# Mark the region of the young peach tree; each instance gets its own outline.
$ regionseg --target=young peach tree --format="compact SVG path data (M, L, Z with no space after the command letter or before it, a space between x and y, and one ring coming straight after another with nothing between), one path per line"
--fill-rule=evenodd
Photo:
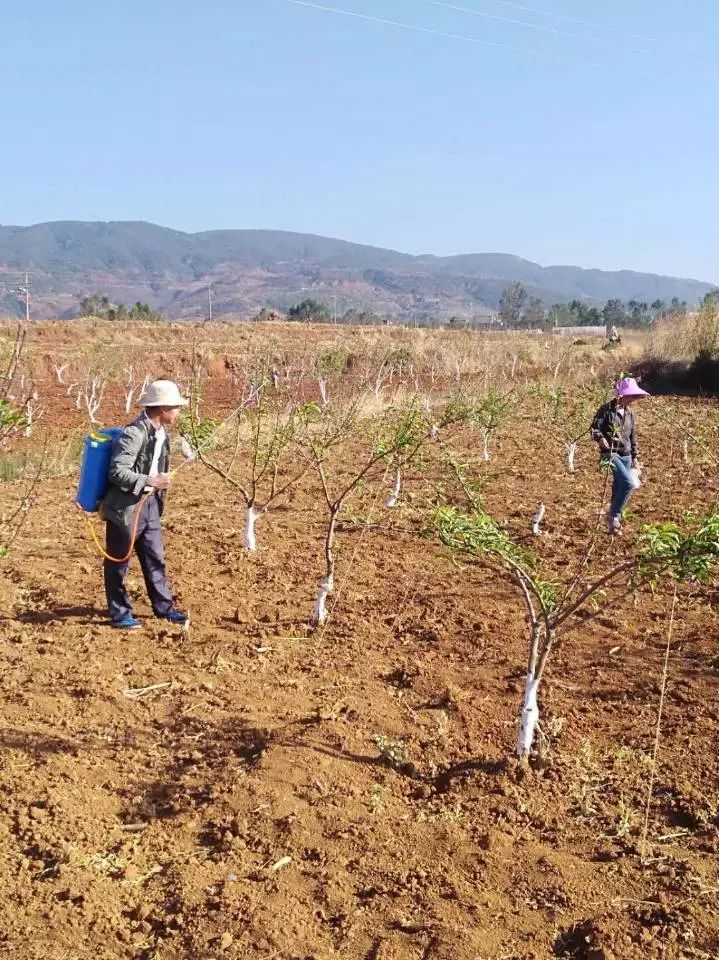
M543 575L537 556L520 544L480 507L466 514L451 506L441 505L432 514L432 526L442 543L452 550L474 559L485 558L493 566L508 573L523 602L527 620L529 653L517 749L519 761L526 765L533 745L540 715L538 693L557 643L576 627L619 603L644 585L657 583L662 576L671 576L679 581L708 582L719 561L719 512L681 526L671 523L648 526L641 531L634 554L613 562L601 573L593 575L589 568L591 549L585 552L577 570L561 582Z
M549 389L539 388L536 392L539 397L541 408L541 416L544 429L549 438L562 446L565 456L565 465L568 473L575 473L575 459L580 439L588 432L592 414L601 401L601 397L586 390L580 390L575 397L564 387L554 387Z
M300 441L312 420L319 414L318 405L311 403L299 404L268 390L266 381L261 381L250 389L247 396L230 420L219 426L213 421L195 419L194 410L190 412L189 427L184 433L194 455L210 470L223 479L242 499L246 512L244 548L253 553L257 548L256 521L280 502L312 467L298 456Z
M490 440L496 433L502 424L506 422L516 403L516 399L512 393L504 395L495 390L489 390L484 396L474 415L474 421L481 430L483 438L483 448L482 459L486 461L490 460Z
M326 509L326 523L324 545L324 571L312 618L315 625L323 624L327 616L327 599L334 589L335 571L334 547L338 520L343 507L354 493L371 481L384 478L393 464L401 463L405 467L415 459L426 444L436 439L443 429L468 421L476 412L472 404L458 397L451 398L436 418L431 417L416 397L401 405L389 407L380 418L362 418L362 399L356 396L344 409L324 410L320 431L308 432L308 455L320 482ZM344 449L353 439L360 442L365 452L348 460Z

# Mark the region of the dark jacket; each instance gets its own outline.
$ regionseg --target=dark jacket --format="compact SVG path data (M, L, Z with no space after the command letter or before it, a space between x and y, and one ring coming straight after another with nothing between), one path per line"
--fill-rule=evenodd
M109 485L102 508L102 518L129 529L133 523L136 507L141 498L148 483L154 450L156 430L144 412L119 435L113 443L108 477ZM166 438L158 463L158 473L168 472L170 460L169 439ZM161 512L164 502L164 493L157 492Z
M620 413L621 408L616 399L599 408L594 417L591 427L592 440L599 442L603 437L610 446L611 452L623 456L631 456L634 460L637 455L637 443L635 417L630 407L623 407L624 413Z

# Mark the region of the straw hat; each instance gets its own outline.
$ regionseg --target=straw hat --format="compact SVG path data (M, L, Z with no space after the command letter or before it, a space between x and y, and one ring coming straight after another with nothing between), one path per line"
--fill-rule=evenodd
M179 388L174 382L167 380L157 380L150 384L145 390L138 400L139 405L145 407L176 407L187 406L189 401L181 396Z
M615 397L620 398L637 398L649 396L650 394L639 386L635 378L631 377L627 377L619 381L614 389Z

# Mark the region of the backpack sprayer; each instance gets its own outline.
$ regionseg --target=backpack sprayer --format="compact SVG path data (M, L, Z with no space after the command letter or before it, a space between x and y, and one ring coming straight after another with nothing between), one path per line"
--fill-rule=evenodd
M99 512L109 486L109 470L114 443L124 431L122 427L100 428L85 439L75 503L85 514L90 534L102 557L111 562L120 564L128 561L134 549L142 508L155 491L153 487L146 487L135 509L128 551L124 557L118 558L109 555L100 541L90 518L91 514ZM209 444L218 432L256 398L263 385L252 389L247 398L194 449L185 438L181 438L181 448L184 460L168 474L172 477L181 469L196 459L201 449Z
M103 501L109 486L109 470L114 442L124 432L121 426L101 429L89 435L85 442L75 503L86 515L87 524L92 538L103 558L118 564L125 563L131 556L134 549L141 512L144 505L156 489L147 485L135 509L128 551L124 557L112 557L106 551L98 537L89 515L100 512ZM184 459L175 470L170 471L170 476L174 476L178 470L196 458L196 453L185 438L181 439L181 447Z

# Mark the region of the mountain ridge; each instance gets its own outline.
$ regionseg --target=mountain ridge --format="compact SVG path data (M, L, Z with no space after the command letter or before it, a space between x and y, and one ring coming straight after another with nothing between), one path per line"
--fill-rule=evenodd
M261 229L207 230L190 233L143 221L53 221L27 226L0 225L0 312L19 313L19 303L7 285L26 270L30 272L35 316L72 316L80 296L91 293L108 294L114 301L144 301L171 317L192 319L205 316L208 286L212 285L216 316L248 317L264 306L282 310L307 296L326 301L331 297L337 309L367 309L405 319L488 313L496 310L504 284L517 280L547 304L577 299L596 304L611 298L646 301L679 299L694 303L715 286L709 282L630 270L607 271L568 265L545 266L512 254L476 253L442 256L429 253L416 255L314 234Z

